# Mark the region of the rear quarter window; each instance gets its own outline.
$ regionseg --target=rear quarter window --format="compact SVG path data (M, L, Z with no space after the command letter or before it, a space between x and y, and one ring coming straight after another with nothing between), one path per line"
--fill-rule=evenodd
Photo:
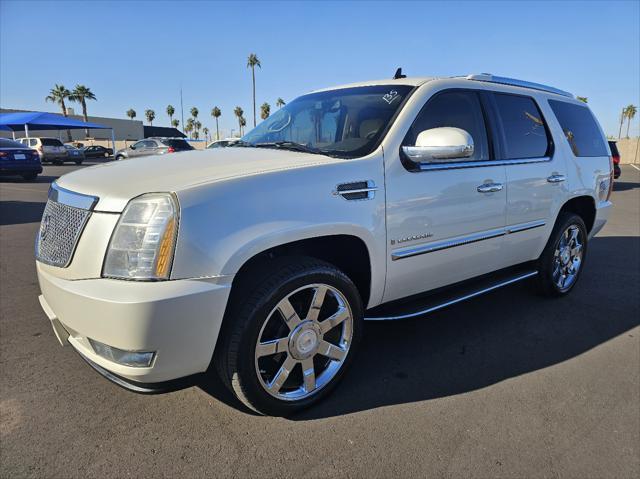
M530 97L509 94L493 93L500 126L503 159L514 159L537 158L548 156L551 148L548 130L543 116L534 100Z
M549 100L549 103L575 156L578 157L590 157L607 156L610 155L595 118L588 107L556 100Z
M178 139L166 139L161 142L166 146L171 147L177 150L190 150L194 148L187 142L188 141Z
M46 138L42 138L41 141L42 145L47 146L63 146L62 142L60 140L56 139Z

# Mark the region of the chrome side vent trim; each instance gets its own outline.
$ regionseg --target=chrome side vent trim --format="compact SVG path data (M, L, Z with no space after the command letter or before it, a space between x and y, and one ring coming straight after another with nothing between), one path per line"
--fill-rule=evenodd
M340 196L347 200L362 200L373 199L375 196L375 191L378 189L372 180L358 181L340 184L336 188L333 192L333 196Z

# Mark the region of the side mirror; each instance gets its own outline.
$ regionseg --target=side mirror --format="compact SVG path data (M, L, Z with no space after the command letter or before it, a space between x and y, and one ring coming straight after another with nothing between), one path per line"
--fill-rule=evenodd
M136 149L134 145L130 145L129 147L131 150L135 150Z
M472 156L474 152L474 144L472 136L469 133L462 129L451 127L440 127L423 131L418 135L415 146L403 146L402 148L405 154L413 161L418 163L427 162L444 162L464 158L468 158Z

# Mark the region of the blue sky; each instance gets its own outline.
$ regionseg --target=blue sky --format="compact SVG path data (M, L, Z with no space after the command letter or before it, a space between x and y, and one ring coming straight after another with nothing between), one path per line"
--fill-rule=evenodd
M255 51L263 65L257 72L257 103L274 103L279 96L289 100L312 89L349 82L390 77L399 65L411 76L444 76L486 72L546 83L586 97L607 134L617 135L620 109L629 103L640 104L640 1L576 2L280 2L243 3L237 2L100 2L28 1L0 0L0 103L1 107L57 111L57 106L43 102L54 82L72 88L77 82L89 86L99 99L89 104L89 114L125 118L125 111L133 107L141 120L147 107L156 110L156 125L167 125L166 105L171 103L179 110L181 84L184 92L185 119L191 106L199 107L201 122L213 130L214 122L208 113L215 104L222 109L221 127L227 130L236 125L232 110L238 104L244 109L248 124L252 126L251 75L245 64L248 54ZM637 136L640 113L632 125L631 133Z

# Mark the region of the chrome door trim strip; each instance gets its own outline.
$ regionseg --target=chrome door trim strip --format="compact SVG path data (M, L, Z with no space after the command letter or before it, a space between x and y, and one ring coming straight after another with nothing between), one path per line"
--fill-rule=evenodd
M505 227L473 234L455 239L446 240L415 246L392 252L391 257L392 261L420 255L469 244L510 234L517 233L544 226L547 223L543 220L534 221Z
M543 157L541 158L515 159L511 160L498 160L476 161L443 162L437 163L420 163L418 164L420 171L436 171L454 169L474 168L485 167L509 165L516 165L548 162L553 159L550 157Z
M48 194L48 199L55 202L80 209L92 211L100 198L93 196L74 192L58 186L56 182L53 182L50 187Z
M545 226L547 222L543 220L539 220L510 226L506 228L508 234L526 231L532 229Z
M430 307L426 309L417 312L404 314L404 315L381 317L365 317L364 319L368 321L375 321L396 320L412 318L433 312L444 308L467 300L511 284L529 278L538 274L538 271L531 271L522 274L510 279L459 297Z
M502 236L506 233L504 228L498 228L500 229L491 230L473 234L462 238L446 240L408 248L400 251L393 252L391 256L393 261L410 257L447 249Z

